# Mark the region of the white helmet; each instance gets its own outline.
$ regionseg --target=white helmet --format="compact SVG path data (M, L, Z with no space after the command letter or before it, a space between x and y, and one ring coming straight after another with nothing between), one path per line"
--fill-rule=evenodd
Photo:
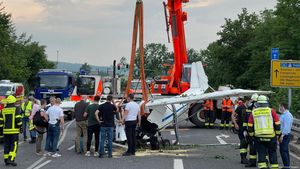
M255 101L259 101L258 100L259 95L256 93L251 96L251 100Z
M268 103L268 99L267 96L263 95L260 95L257 99L257 103Z

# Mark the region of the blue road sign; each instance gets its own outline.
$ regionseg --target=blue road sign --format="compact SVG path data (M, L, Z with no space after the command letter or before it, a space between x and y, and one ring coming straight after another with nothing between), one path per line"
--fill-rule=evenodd
M271 51L271 60L278 60L279 58L279 48L272 48Z

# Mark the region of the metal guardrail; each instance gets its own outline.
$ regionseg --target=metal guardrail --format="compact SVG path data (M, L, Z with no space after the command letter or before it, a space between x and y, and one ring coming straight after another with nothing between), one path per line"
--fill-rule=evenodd
M300 144L300 120L295 118L293 119L292 134L294 138L297 137L297 139L296 144Z

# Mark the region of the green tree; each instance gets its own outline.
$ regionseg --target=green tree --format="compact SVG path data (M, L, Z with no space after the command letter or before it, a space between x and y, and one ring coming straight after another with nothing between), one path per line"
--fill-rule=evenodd
M88 75L91 71L91 66L89 64L85 63L80 67L80 71L85 71Z
M173 59L171 53L170 53L165 45L157 43L149 43L151 44L146 44L144 48L145 68L145 72L146 78L153 78L153 77L162 75L166 68L164 65L166 63L172 63L173 61ZM139 49L137 49L136 54L136 61L135 59L136 70L140 70L140 62Z

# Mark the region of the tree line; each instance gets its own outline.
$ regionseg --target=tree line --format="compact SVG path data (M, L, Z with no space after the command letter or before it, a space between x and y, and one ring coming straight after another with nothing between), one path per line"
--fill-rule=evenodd
M28 36L24 33L19 36L16 34L16 30L12 22L11 15L5 12L5 8L0 1L0 59L1 63L0 68L0 79L8 79L14 82L19 82L24 84L27 92L33 89L34 79L35 75L39 69L46 68L54 68L54 63L48 61L45 52L45 46L39 44L38 42L32 41L31 36Z

